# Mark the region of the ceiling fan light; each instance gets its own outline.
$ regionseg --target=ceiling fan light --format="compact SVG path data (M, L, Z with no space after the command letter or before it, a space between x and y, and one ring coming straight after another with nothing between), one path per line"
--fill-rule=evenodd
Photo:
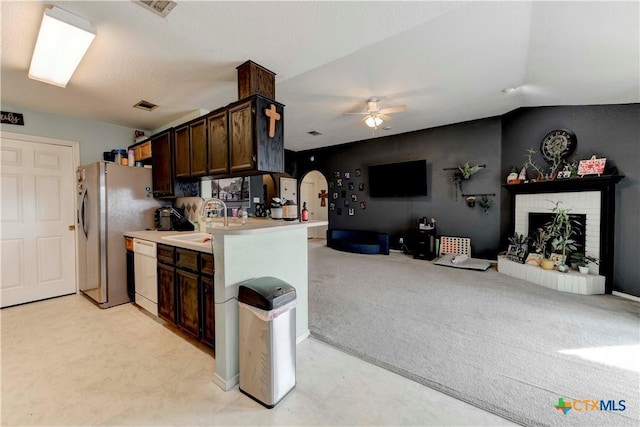
M365 123L368 127L375 128L376 128L383 123L383 120L378 117L373 116L369 116L365 121Z
M45 11L40 30L36 43L28 75L29 78L61 87L65 87L91 44L96 35L96 30L89 21L58 8L54 7Z

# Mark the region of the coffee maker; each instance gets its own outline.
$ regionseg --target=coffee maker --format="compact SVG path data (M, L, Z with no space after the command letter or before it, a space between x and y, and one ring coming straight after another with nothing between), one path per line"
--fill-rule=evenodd
M155 228L160 231L168 231L172 230L179 231L194 231L194 226L185 216L181 209L170 207L163 207L157 209L155 213Z

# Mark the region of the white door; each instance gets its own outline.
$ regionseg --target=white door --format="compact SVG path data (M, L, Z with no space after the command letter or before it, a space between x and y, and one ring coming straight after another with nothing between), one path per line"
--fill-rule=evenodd
M310 220L327 220L328 216L328 206L321 207L321 202L320 193L323 189L326 194L327 188L327 182L323 175L317 171L312 171L303 178L301 183L300 196L301 204L306 201ZM326 238L326 234L327 226L321 227L313 227L308 229L308 238Z
M0 136L1 198L0 222L1 226L0 243L1 272L0 293L0 308L76 292L75 265L75 233L73 229L75 222L75 182L72 147L31 141L29 137L17 138Z

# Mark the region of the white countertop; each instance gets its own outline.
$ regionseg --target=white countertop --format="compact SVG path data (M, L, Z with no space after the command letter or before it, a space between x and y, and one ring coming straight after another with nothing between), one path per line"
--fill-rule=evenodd
M305 221L307 222L251 218L247 220L246 224L241 224L239 219L234 218L229 218L229 227L222 226L220 222L216 221L216 226L209 228L208 232L213 235L239 235L276 232L286 229L315 227L328 225L328 221L319 220ZM211 242L201 243L184 242L162 238L167 236L184 235L196 233L198 231L186 231L188 232L172 231L142 230L144 231L128 231L123 234L128 237L137 238L162 244L208 253L213 253L213 247Z

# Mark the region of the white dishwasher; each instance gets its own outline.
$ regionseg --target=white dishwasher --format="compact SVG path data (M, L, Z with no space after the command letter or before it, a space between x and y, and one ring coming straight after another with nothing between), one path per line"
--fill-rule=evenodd
M135 284L135 303L156 316L158 315L158 310L157 305L158 301L157 282L157 257L156 252L157 248L156 243L140 239L134 238L133 242L134 258Z

